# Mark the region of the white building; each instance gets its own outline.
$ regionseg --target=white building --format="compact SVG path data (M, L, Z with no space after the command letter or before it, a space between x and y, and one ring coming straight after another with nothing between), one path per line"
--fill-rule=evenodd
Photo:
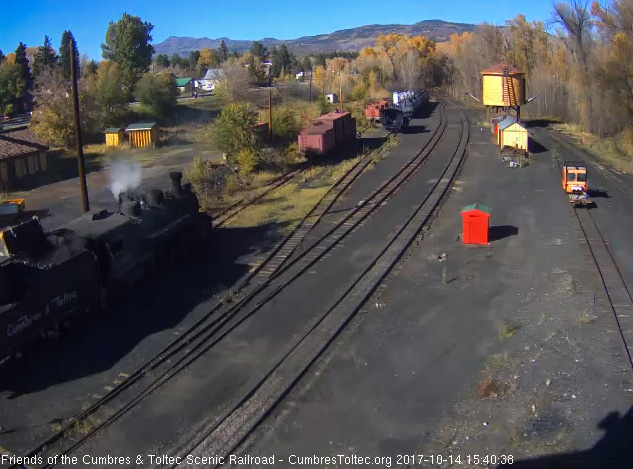
M202 79L196 80L195 87L203 91L213 91L215 88L218 82L222 80L225 76L225 70L221 69L208 69L205 75Z

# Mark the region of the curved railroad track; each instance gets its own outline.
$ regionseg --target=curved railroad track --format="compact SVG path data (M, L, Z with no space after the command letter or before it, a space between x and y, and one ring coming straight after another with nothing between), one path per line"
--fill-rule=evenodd
M454 151L435 183L395 235L338 300L296 343L242 399L208 428L195 431L197 437L173 455L184 460L187 454L197 457L211 454L224 457L236 453L238 449L261 423L280 403L311 366L338 336L396 264L445 198L465 158L470 126L466 117L462 112L462 128ZM175 464L167 467L191 467L184 464Z
M441 121L427 144L395 175L387 181L334 228L303 254L276 271L263 273L266 262L250 274L230 300L236 302L224 311L226 301L221 302L206 315L133 374L89 408L69 421L61 430L29 452L25 456L56 454L60 456L76 450L101 430L112 424L146 397L187 367L282 290L320 259L342 239L387 200L425 161L442 136L446 127L445 111L443 104L440 108ZM268 257L268 261L276 257L287 242L301 230L307 233L362 172L370 161L368 157L359 161L321 200L296 228ZM78 424L90 418L99 422L87 434L79 435L75 430ZM313 257L306 259L316 245L322 245L326 240L328 245ZM237 315L253 302L253 309L242 315ZM251 282L257 275L260 281L254 288ZM115 406L115 399L123 401L122 405ZM143 381L149 381L145 386L141 386Z

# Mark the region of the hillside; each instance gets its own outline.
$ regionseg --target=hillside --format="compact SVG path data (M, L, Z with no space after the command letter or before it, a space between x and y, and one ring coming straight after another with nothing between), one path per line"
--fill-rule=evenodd
M294 54L304 54L333 51L357 51L366 46L374 44L378 35L394 33L412 35L424 35L439 42L448 40L449 36L454 33L461 33L465 31L474 31L477 26L472 24L452 23L439 20L426 20L410 25L368 25L355 28L336 31L332 33L313 36L307 36L289 40L280 40L273 38L258 39L268 48L285 43ZM157 54L164 54L171 55L175 53L186 56L190 51L205 48L216 49L223 39L230 50L241 52L249 49L253 40L235 40L227 38L212 39L208 38L178 37L173 36L160 43L154 45Z

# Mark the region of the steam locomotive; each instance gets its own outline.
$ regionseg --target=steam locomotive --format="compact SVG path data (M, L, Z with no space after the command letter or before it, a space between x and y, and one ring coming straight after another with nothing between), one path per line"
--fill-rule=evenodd
M410 121L417 110L429 102L429 92L425 90L420 92L407 91L403 92L394 92L392 105L380 109L380 120L382 125L386 130L398 132L409 126Z
M119 212L104 210L88 212L58 229L45 233L37 217L22 214L12 225L0 230L0 359L9 357L43 334L55 333L63 319L75 314L106 309L111 301L130 289L149 272L196 248L194 242L201 242L210 236L211 220L200 209L199 201L189 184L181 185L182 173L173 171L170 176L172 182L171 193L153 189L146 194L127 193L119 195Z

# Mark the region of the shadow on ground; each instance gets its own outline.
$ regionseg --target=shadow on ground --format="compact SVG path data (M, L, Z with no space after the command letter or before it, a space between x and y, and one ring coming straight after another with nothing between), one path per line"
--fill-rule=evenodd
M531 137L528 137L528 146L530 153L535 154L543 153L548 151L549 150L545 147L539 142Z
M199 304L209 299L219 290L231 287L250 269L249 265L236 262L240 257L260 250L269 251L276 241L271 234L278 231L279 225L265 225L253 228L224 228L215 230L207 252L196 253L194 262L183 263L146 280L131 296L126 297L123 305L103 314L73 319L73 324L62 332L63 336L56 340L43 340L26 350L21 358L11 360L3 366L0 376L0 391L9 399L48 388L58 383L75 380L111 369L135 348L143 339L156 333L174 328ZM172 341L171 335L145 346L144 353L149 357L154 356ZM215 300L208 307L209 311L215 304Z
M440 103L438 102L429 102L427 105L422 107L414 114L414 118L427 118L431 116Z
M77 157L71 154L63 155L52 151L48 156L48 166L47 171L43 171L36 174L29 174L20 179L18 190L32 190L50 184L76 178L78 177L78 162ZM100 155L85 155L84 160L85 174L101 170L104 166L104 158Z
M518 227L510 225L499 225L497 226L491 226L489 229L489 241L491 242L503 239L507 237L518 235L519 230Z
M587 195L591 198L610 198L608 191L601 189L588 189L587 191Z
M429 132L424 125L413 125L412 126L408 126L404 128L403 128L401 133L406 134L414 134L427 133Z
M527 128L535 128L548 127L549 125L557 123L558 122L554 120L542 119L529 119L523 121Z
M613 412L608 415L598 424L597 428L605 432L604 436L591 448L585 451L559 455L544 456L520 461L515 461L511 464L503 464L496 467L499 468L510 467L520 469L616 469L630 467L633 460L633 407L621 417L618 412Z

